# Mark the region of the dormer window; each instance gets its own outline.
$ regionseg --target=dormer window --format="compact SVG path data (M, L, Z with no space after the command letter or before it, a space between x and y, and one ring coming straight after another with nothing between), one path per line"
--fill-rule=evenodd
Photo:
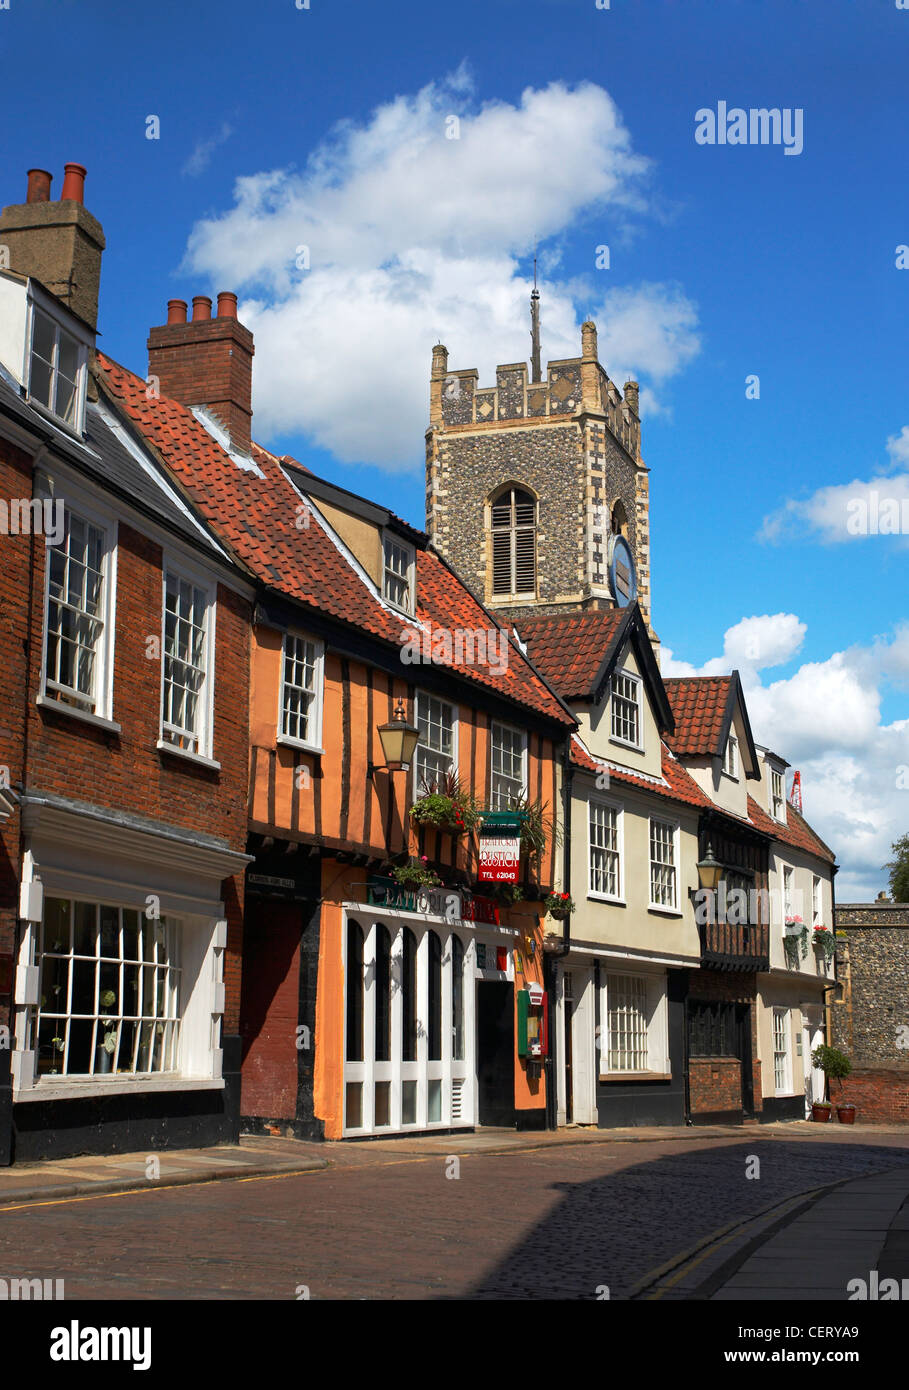
M612 739L637 749L642 747L641 690L640 678L623 671L615 674L612 682L611 719Z
M726 746L724 762L724 772L732 778L738 780L738 741L735 735L730 733Z
M387 534L384 539L383 597L397 608L412 615L415 611L414 594L415 553L413 547Z
M776 769L770 768L770 803L771 813L774 819L785 822L785 805L783 776L781 772Z
M77 433L82 431L85 391L86 345L43 310L34 305L32 311L28 382L28 393L31 400L43 406Z

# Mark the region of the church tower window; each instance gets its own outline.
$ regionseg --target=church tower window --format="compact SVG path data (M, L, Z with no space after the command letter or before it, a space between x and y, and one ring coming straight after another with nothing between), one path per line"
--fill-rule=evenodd
M537 527L536 500L530 492L510 485L500 492L490 505L492 565L492 594L498 596L535 595L537 579L536 531Z

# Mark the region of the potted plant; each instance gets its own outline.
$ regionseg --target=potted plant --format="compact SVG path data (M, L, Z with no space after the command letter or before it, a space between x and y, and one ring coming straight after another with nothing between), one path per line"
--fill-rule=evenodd
M520 838L522 854L539 869L548 840L552 840L554 846L558 847L562 841L561 830L556 820L549 814L548 803L543 803L539 798L532 800L525 794L509 799L507 806L499 808L520 813L521 821Z
M557 921L565 921L575 909L575 905L569 893L561 893L553 892L547 895L544 906L547 913Z
M448 834L459 835L473 828L480 818L480 811L474 799L461 785L457 774L448 771L430 782L423 778L421 794L410 810L411 817L416 825L429 825Z
M519 884L506 882L493 885L491 895L507 906L524 900L525 895L523 887Z
M428 866L428 856L422 856L418 862L411 861L406 864L393 867L391 871L391 876L400 886L409 888L434 887L441 886L441 880L438 874Z
M110 1073L112 1066L112 1056L116 1049L117 1037L117 1019L112 1017L102 1017L100 1022L103 1033L103 1037L96 1047L96 1073ZM112 990L105 990L99 995L99 1002L101 1007L108 1010L116 1007L116 993Z
M824 1071L828 1086L831 1079L839 1080L841 1095L844 1091L843 1078L851 1072L851 1062L848 1056L837 1048L822 1045L814 1050L811 1057L812 1063ZM840 1123L854 1124L856 1111L855 1104L844 1102L837 1106L837 1116Z
M834 934L828 927L817 925L812 930L813 944L817 950L823 951L825 961L829 961L835 954L836 944Z
M825 1100L812 1102L812 1122L829 1123L831 1119L832 1107L830 1101Z

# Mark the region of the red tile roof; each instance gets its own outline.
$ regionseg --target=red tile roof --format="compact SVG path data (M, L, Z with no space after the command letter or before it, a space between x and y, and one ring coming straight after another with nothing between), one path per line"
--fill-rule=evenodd
M756 827L778 840L831 863L835 863L835 855L812 829L802 815L793 807L786 803L787 825L772 819L753 798L748 796L749 817Z
M595 681L623 619L627 617L627 609L611 609L547 615L533 615L519 618L515 624L533 662L564 700L587 699L593 694Z
M571 742L571 761L576 767L594 774L608 772L610 783L633 786L676 801L700 808L709 808L714 805L691 776L666 748L662 748L662 783L649 778L637 775L631 770L620 770L610 763L597 759L591 755L578 735L574 735Z
M740 817L713 802L684 767L664 745L662 752L662 784L637 775L630 770L618 770L611 764L593 757L576 733L571 741L571 761L578 768L592 774L608 772L610 783L632 786L704 810L713 810L743 824L747 824L773 838L831 863L835 863L835 856L795 809L787 804L787 822L785 826L773 820L752 797L748 797L748 818Z
M270 588L398 648L404 631L414 632L413 624L391 611L370 588L313 515L299 528L296 521L306 515L301 498L281 467L281 461L267 450L253 444L252 458L259 472L238 466L186 406L164 396L148 400L145 382L101 353L97 358L104 386L238 560ZM435 552L417 548L417 620L434 626L489 631L497 624ZM454 663L449 667L474 685L529 708L568 728L574 722L513 643L509 640L507 669L497 676L488 664Z
M668 678L664 682L675 719L675 734L666 740L679 757L705 755L712 756L722 751L719 746L732 682L732 676L702 677Z

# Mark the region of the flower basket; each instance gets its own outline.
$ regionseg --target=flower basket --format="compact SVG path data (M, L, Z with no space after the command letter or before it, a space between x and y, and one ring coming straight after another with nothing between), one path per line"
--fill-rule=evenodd
M423 779L422 793L411 808L411 817L415 824L432 826L443 833L457 836L473 828L480 817L480 810L472 796L462 788L456 775L448 773L430 783Z
M438 874L428 866L428 859L423 855L420 861L392 867L391 876L396 883L405 888L437 887L441 886L441 880Z
M834 933L828 928L822 926L813 928L812 934L813 944L816 949L823 952L825 960L829 961L835 954L836 944Z
M569 893L552 893L547 896L544 904L546 912L556 921L565 921L575 909L575 905Z
M788 963L794 970L797 966L800 958L806 960L808 953L808 929L800 915L786 917L783 944Z

